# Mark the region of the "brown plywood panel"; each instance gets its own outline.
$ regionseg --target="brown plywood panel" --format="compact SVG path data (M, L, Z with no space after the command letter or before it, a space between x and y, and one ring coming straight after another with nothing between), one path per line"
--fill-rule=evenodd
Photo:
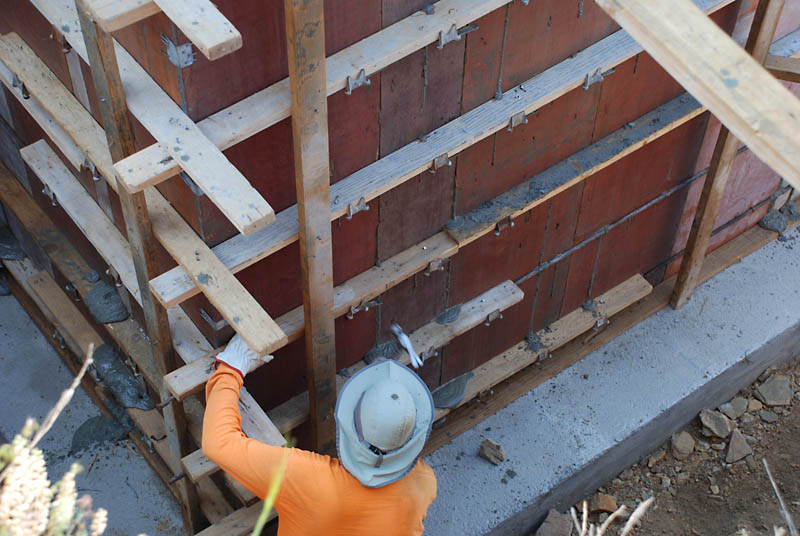
M369 311L362 311L356 314L350 320L344 316L335 319L336 355L336 364L337 370L352 365L361 360L370 349L375 345L376 337L376 328L378 310L371 307Z
M590 242L573 253L568 257L569 265L569 270L561 308L560 316L567 314L578 307L589 298L589 294L593 279L598 249L603 236Z
M332 223L333 264L333 285L338 285L375 265L376 259L378 219L380 210L381 199L375 199L370 204L370 210L356 213L350 221L343 217L336 220Z
M536 331L550 324L559 318L570 268L569 260L565 259L547 268L539 274L531 329Z
M478 29L466 35L465 40L463 91L461 111L462 115L494 97L499 74L501 48L507 8L502 8L494 11L477 20Z
M571 155L590 143L599 93L599 87L593 87L586 91L579 87L528 116L528 123L517 126L510 132L503 130L464 151L459 157L457 171L456 214L463 214Z
M411 333L422 326L430 322L433 318L446 309L447 299L447 285L449 277L449 263L445 261L444 270L433 272L428 276L419 273L390 289L381 296L382 305L380 305L378 343L392 340L393 336L390 330L391 324L398 323L406 333Z
M248 374L245 380L245 386L263 408L270 409L284 402L293 396L306 390L304 340L302 338L291 343L274 353L274 359L265 365Z
M300 257L299 246L297 241L253 265L237 273L236 277L271 316L275 318L302 304L302 297L300 275Z
M576 243L604 225L613 222L649 201L668 188L691 176L701 138L703 124L701 118L697 118L665 135L596 174L585 181L575 239Z

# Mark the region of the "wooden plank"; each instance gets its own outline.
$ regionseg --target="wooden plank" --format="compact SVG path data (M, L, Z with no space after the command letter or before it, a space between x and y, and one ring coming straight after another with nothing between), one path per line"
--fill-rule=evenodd
M147 333L152 343L151 351L158 375L162 377L168 372L178 367L179 359L174 351L166 309L160 306L149 291L149 280L159 269L158 249L152 230L144 193L131 194L118 188L147 328ZM83 0L76 0L79 19L110 154L112 161L117 161L135 152L135 136L120 75L114 41L108 33L92 21ZM164 459L175 475L181 471L180 457L191 451L184 408L181 404L169 403L169 393L162 382L156 384L161 402L165 404L163 415L170 457ZM184 478L175 483L181 499L181 509L184 526L189 533L197 532L204 522L196 488Z
M770 55L765 62L765 66L771 74L777 78L782 80L796 83L800 82L800 59L796 58L792 58Z
M247 507L238 510L226 518L198 533L197 536L243 536L251 534L253 528L260 514L263 507L263 502L259 502ZM268 516L268 520L272 520L277 516L273 509Z
M607 13L644 45L645 49L679 82L714 113L736 137L743 141L763 161L795 187L800 187L800 149L796 135L800 128L800 102L779 82L765 71L762 66L737 45L689 0L676 0L670 3L650 2L643 0L596 0Z
M322 0L285 0L284 5L291 93L292 124L299 230L305 333L306 374L310 401L312 443L314 450L320 453L334 455L336 448L336 430L333 415L336 402L335 376L336 372L335 331L333 313L333 275L330 207L331 203L326 80L324 13Z
M148 131L167 148L169 154L219 208L241 233L248 234L264 227L274 221L274 212L270 206L185 113L171 99L133 58L126 50L115 42L115 48L121 79L131 112ZM64 37L83 59L88 60L74 3L69 0L33 0L34 5L57 29L63 32ZM24 65L32 59L27 57L20 64L8 66L16 72L17 67L25 73Z
M668 304L675 282L675 276L658 285L651 294L617 314L609 325L590 339L578 338L552 353L549 359L536 361L534 366L529 366L503 382L494 386L491 395L485 394L480 398L462 406L449 414L445 426L433 430L423 450L423 456L427 455L506 406L541 383L554 376L658 311ZM706 281L777 237L777 233L755 226L708 255L701 274L701 283ZM520 348L527 343L521 341Z
M705 181L688 240L671 303L674 309L680 308L688 302L696 286L703 260L709 245L712 233L724 196L727 183L740 143L723 124L720 130L712 158L709 171ZM758 5L745 48L746 52L751 54L756 62L763 63L767 56L784 3L784 0L761 0Z
M444 233L440 232L429 239L411 247L395 256L341 284L334 289L333 314L337 317L347 313L351 307L374 298L395 285L424 270L433 262L451 257L458 249L455 243ZM199 392L213 371L212 365L214 360L211 354L165 376L165 382L175 398L181 400L190 395ZM289 343L299 339L304 331L304 313L302 305L276 319L278 325L286 334ZM262 362L252 363L251 372L263 364Z
M219 11L209 0L154 0L157 5L209 60L215 60L242 47L242 36L238 31Z
M490 232L494 231L498 223L508 218L516 218L614 163L703 113L706 109L689 95L683 95L670 101L632 122L630 126L625 126L502 194L479 207L448 222L445 231L463 247Z
M508 3L511 0L443 0L434 4L434 13L429 15L419 11L327 58L327 94L331 95L345 88L348 76L355 77L362 68L368 76L436 41L440 31L446 32L454 25L459 28ZM219 148L223 150L290 116L290 91L288 77L200 122L198 126ZM122 179L133 192L155 184L177 174L180 169L169 157L166 147L154 144L129 158L120 170Z
M151 0L92 0L86 4L98 24L108 32L112 32L121 29L160 12L159 6Z
M331 186L331 220L346 214L350 204L356 204L363 198L368 201L431 168L434 159L446 153L451 156L508 126L510 117L522 112L530 113L584 83L587 75L599 70L603 72L641 52L641 47L624 32L617 32L523 83L506 92L502 99L489 101L430 133L424 141L416 140ZM274 224L248 237L236 236L215 247L214 252L231 271L237 272L298 240L297 207L292 206L279 213ZM178 303L200 292L189 277L177 268L160 275L153 283L153 289L163 303ZM714 11L728 4L733 0L697 0L699 5L707 11Z

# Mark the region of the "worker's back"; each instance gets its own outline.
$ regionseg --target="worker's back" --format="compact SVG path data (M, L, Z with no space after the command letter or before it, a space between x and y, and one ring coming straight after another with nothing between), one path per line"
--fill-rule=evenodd
M379 488L369 488L364 486L341 466L338 460L294 448L291 454L275 506L279 516L278 536L341 535L356 536L360 535L405 536L422 534L425 514L436 495L436 479L432 470L425 462L419 461L408 475L393 483Z

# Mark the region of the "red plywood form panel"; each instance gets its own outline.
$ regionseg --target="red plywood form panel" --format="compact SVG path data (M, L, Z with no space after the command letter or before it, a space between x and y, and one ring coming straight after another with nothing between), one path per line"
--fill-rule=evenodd
M589 298L597 257L598 249L603 237L601 237L588 243L584 246L571 254L568 258L569 270L559 317L567 314L578 307Z
M575 233L575 243L579 242L603 226L615 221L649 201L668 188L691 176L703 132L704 122L702 118L695 118L589 178L585 181L579 218Z
M461 113L465 113L493 98L495 94L499 73L503 31L505 23L506 8L500 8L484 16L476 21L478 29L466 35L465 43L463 87Z
M528 116L528 123L517 126L511 132L503 130L464 151L458 158L456 182L456 214L463 214L571 155L590 143L598 98L600 94L599 86L592 86L589 90L575 89Z
M337 370L350 366L364 358L365 354L376 344L376 332L375 328L379 309L371 307L368 311L363 311L356 313L351 320L344 316L335 319L336 341L336 366Z
M449 262L445 261L443 270L432 272L427 276L423 273L419 273L385 292L381 297L379 321L378 343L393 340L393 336L390 330L391 324L398 323L407 333L411 333L429 322L447 308L447 285L449 277Z
M272 408L284 402L293 396L306 390L304 344L302 337L275 352L273 360L252 372L248 373L245 379L245 386L263 408L267 409Z
M520 2L514 2L510 4L505 43L505 51L502 69L502 90L506 91L616 31L620 27L592 1L580 2L566 2L562 0L537 0L526 6Z
M196 54L195 62L182 71L189 117L197 121L238 101L288 76L288 71L283 4L281 0L221 0L214 3L220 11L242 34L243 45L241 49L211 62L201 54ZM325 23L326 55L330 55L380 30L381 10L380 3L370 0L340 0L325 3ZM187 41L180 31L175 30L181 44Z
M492 321L489 326L480 324L466 333L458 337L445 347L442 354L441 373L441 380L442 384L460 375L470 371L522 340L528 333L535 289L535 278L531 278L518 286L524 293L524 298L518 303L502 312L503 318Z
M609 231L601 240L590 297L598 296L635 274L648 271L669 257L678 227L680 216L686 196L686 189L681 189Z

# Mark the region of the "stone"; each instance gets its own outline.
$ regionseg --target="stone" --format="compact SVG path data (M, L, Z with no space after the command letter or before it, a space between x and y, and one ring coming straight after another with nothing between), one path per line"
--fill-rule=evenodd
M749 399L748 404L747 411L752 413L757 412L763 409L763 405L759 400L755 399Z
M777 367L773 366L772 366L768 368L758 377L758 381L763 382L767 379L774 373L777 371Z
M542 524L536 532L536 536L569 536L572 531L572 523L570 515L560 513L553 509L551 509Z
M590 512L593 513L601 512L612 513L618 509L617 502L615 497L604 493L597 493L592 498L590 502Z
M753 454L752 448L750 446L747 442L743 434L737 429L735 429L732 434L728 447L728 451L725 459L726 463L733 463Z
M753 454L749 454L751 455L746 456L745 460L748 467L751 471L757 471L760 469L757 463Z
M689 433L685 431L682 431L673 435L671 439L671 450L674 457L679 460L684 460L693 452L695 445L695 441Z
M711 444L711 448L718 451L724 450L725 446L725 443L713 443L715 444Z
M755 394L761 402L768 406L785 406L790 405L793 394L789 378L781 374L773 374L763 383L756 389Z
M715 485L711 485L710 488L711 493L714 495L719 495L720 491L720 490L719 486Z
M479 456L496 465L498 465L506 459L506 454L502 446L492 440L487 438L481 443L478 454Z
M666 450L661 449L657 451L651 456L650 456L647 462L647 467L652 468L660 461L664 459L666 455Z
M703 425L715 436L721 438L727 438L731 432L731 424L727 417L718 411L708 410L703 410L700 414L700 418Z
M763 410L759 412L760 419L767 423L775 423L778 419L778 415L771 411L767 410Z
M721 405L719 409L727 416L734 421L744 414L747 410L748 403L746 399L742 397L736 397L730 401Z

